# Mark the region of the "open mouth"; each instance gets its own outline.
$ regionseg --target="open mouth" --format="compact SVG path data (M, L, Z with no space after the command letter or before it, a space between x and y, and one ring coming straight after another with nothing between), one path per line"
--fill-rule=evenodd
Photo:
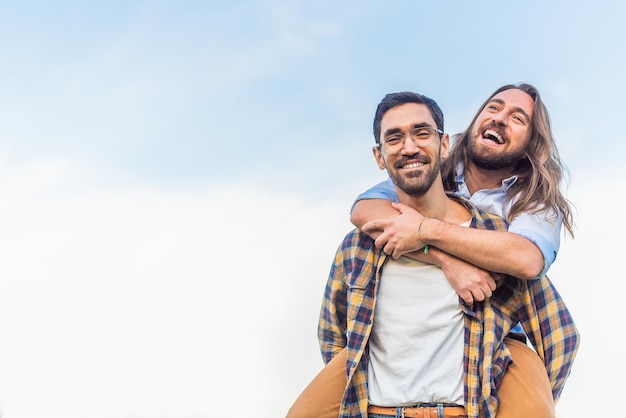
M402 169L412 169L416 168L423 167L425 164L421 162L416 162L412 163L406 164L402 166Z
M497 132L493 130L489 129L488 129L484 131L483 136L484 139L488 140L500 145L505 143L501 135Z

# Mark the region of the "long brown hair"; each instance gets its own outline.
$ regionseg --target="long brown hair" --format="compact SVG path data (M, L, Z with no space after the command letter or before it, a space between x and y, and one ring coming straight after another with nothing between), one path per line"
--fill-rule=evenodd
M547 208L551 208L563 216L563 223L566 229L572 237L574 224L571 204L564 196L561 190L561 183L567 180L567 169L560 159L559 153L554 140L548 111L541 99L538 90L532 85L523 83L516 85L512 84L503 86L496 90L481 106L467 129L456 137L450 155L442 162L442 173L445 189L456 191L456 168L461 161L466 168L468 163L467 146L470 140L472 127L479 115L492 98L500 92L511 89L518 89L528 94L534 100L534 107L531 125L531 136L525 149L525 158L519 161L514 168L514 174L519 178L507 193L507 201L517 196L507 216L508 222L523 212L536 212Z

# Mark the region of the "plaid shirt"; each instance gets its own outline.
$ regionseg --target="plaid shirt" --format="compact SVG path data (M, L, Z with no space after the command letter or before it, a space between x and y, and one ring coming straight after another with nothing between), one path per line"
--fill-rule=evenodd
M534 280L520 280L506 275L499 283L491 298L468 307L462 303L465 321L464 352L464 386L465 408L468 417L495 417L498 403L497 389L511 360L510 352L502 341L512 328L519 321L546 367L552 387L554 399L558 399L568 376L579 344L579 335L573 320L560 296L548 278L544 276ZM386 255L375 247L373 239L358 230L353 230L344 239L335 256L325 291L319 322L318 336L324 361L328 363L342 348L347 347L346 371L348 380L339 416L343 418L354 417L367 417L368 341L371 332L378 288ZM502 218L482 212L465 199L458 198L472 213L471 227L495 230L506 230L506 223Z

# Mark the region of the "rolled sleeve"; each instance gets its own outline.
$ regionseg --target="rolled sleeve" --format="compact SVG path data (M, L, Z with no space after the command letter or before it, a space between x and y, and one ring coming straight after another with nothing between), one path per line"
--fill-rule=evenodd
M381 199L388 200L394 202L398 202L398 195L394 184L390 178L374 186L362 193L358 195L351 208L350 212L352 212L354 206L358 201L366 199Z
M544 268L540 276L545 274L555 260L560 246L560 232L562 224L562 217L551 210L534 213L525 213L521 214L511 221L508 231L513 232L525 237L535 244L543 254L544 260Z

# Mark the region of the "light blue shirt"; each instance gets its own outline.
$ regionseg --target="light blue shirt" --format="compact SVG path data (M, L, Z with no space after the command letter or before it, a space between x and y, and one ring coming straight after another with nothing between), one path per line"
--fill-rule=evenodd
M508 230L523 236L535 244L543 254L544 262L544 268L540 275L545 274L555 259L560 245L560 232L562 224L562 215L550 208L533 213L523 213L517 216L510 222ZM471 196L464 179L462 165L458 165L457 170L457 175L455 179L457 186L457 194L468 199L483 211L506 218L516 198L506 203L507 192L517 180L517 176L513 176L503 180L499 188L478 190ZM398 202L398 195L394 184L391 179L387 179L359 195L355 202L364 199L383 199Z

